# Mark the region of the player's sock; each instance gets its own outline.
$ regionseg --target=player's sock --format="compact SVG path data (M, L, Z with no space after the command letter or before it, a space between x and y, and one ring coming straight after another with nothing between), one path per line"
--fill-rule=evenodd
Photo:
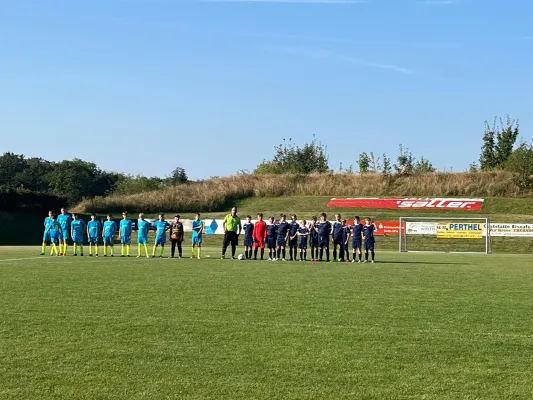
M368 261L368 255L369 257L368 251L365 251L365 260Z
M281 255L281 250L279 247L277 250L277 257L275 257L279 259Z
M81 255L83 255L84 251L83 246L83 244L80 244L79 246Z
M337 258L337 251L335 247L333 250L333 259L336 260Z
M75 243L74 242L73 247L74 254L77 254L77 244Z
M67 253L68 244L65 242L63 246L63 255L66 255Z
M284 247L282 250L282 258L285 259L286 257L286 250Z
M198 247L198 257L200 260L201 256L201 247Z
M371 250L371 260L374 261L375 257L375 251L373 250Z
M51 248L51 255L57 254L57 248L55 244L56 243L52 243Z
M138 256L141 256L142 253L141 244L138 244L137 250Z
M319 258L321 262L323 259L323 254L324 250L322 249L320 249L319 252Z
M264 258L264 250L265 249L261 248L261 254L260 257L262 261Z
M179 257L182 257L182 247L180 242L178 245L178 253Z
M195 257L194 256L194 249L195 251L194 245L191 249L191 258Z
M236 250L236 246L234 245L232 245L232 258L236 257L235 256Z
M360 251L358 254L358 258L361 262L362 258L362 254Z
M161 246L160 252L160 256L163 256L164 250L164 246Z
M126 245L127 256L129 257L130 255L131 245L129 244Z
M155 257L155 256L157 245L154 245L153 248L152 252L152 256Z
M92 243L89 243L89 254L92 255Z
M305 250L303 251L304 261L306 261L306 257L307 251Z
M149 255L148 245L145 243L144 246L146 257L150 256Z
M107 254L107 245L108 244L104 243L104 251L103 252L105 257Z
M125 245L123 244L121 244L121 256L124 256L125 254Z
M326 251L326 261L328 261L329 263L330 259L330 252L328 248Z
M43 242L42 244L41 253L44 254L46 250L46 243Z
M113 256L114 256L114 245L110 245L110 255Z
M98 244L95 244L95 255L98 255Z

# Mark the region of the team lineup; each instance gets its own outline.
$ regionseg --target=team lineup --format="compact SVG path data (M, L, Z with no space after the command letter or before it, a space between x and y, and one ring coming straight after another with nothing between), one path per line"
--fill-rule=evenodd
M250 215L242 223L235 206L224 219L223 225L224 235L221 259L225 258L227 249L231 246L231 258L235 259L239 236L243 233L245 253L243 258L249 260L264 260L267 248L269 261L287 260L286 248L290 249L288 261L307 261L307 249L311 249L310 261L330 261L330 244L334 245L332 261L350 262L350 240L351 238L352 257L351 262L375 262L375 234L377 227L370 218L366 218L363 223L357 215L352 224L347 226L347 221L337 214L333 223L327 220L327 215L323 212L318 220L314 215L309 222L305 220L298 221L297 216L293 214L289 222L283 213L277 221L274 217L268 218L268 224L263 218L263 214L259 213L254 224ZM128 213L123 211L120 223L115 222L111 214L107 214L107 220L101 223L93 213L89 222L85 223L77 213L70 214L63 208L58 216L51 210L45 220L41 256L46 254L46 245L50 245L50 256L67 256L69 240L73 243L73 256L84 255L85 234L89 248L89 256L99 257L99 244L103 244L103 257L114 256L114 245L117 234L121 245L121 257L131 257L132 233L134 229L132 220L128 219ZM170 258L183 258L183 247L185 231L180 215L176 215L172 222L165 221L165 214L159 214L158 219L152 223L140 212L135 229L137 233L137 257L145 256L155 258L159 249L158 257L163 258L167 235L170 239L171 247ZM191 258L201 259L201 252L204 230L204 224L198 212L192 222L192 237ZM148 232L155 229L155 239L150 254L148 246Z

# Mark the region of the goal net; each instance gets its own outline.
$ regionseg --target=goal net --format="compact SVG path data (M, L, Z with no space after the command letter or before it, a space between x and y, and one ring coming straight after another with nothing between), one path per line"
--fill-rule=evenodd
M489 218L457 218L435 217L401 217L399 223L400 227L399 244L399 252L435 252L458 253L482 253L487 254L491 253L490 242Z

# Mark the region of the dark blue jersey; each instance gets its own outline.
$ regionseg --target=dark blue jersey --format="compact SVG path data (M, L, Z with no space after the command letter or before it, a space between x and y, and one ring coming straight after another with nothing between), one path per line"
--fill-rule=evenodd
M253 234L254 224L250 222L250 223L247 222L243 224L244 239L247 240L253 240Z
M314 239L317 238L318 238L318 232L316 228L318 223L314 224L312 224L309 229L310 229L310 237Z
M278 228L276 224L270 224L268 225L267 226L267 237L273 239L275 239L277 236L277 228Z
M363 225L360 223L356 224L354 224L350 226L350 227L352 234L353 240L361 240L362 238L362 233L364 225Z
M330 222L329 221L325 221L323 222L319 222L317 223L318 233L320 237L329 237L329 236L331 233L332 227Z
M341 222L335 221L332 226L332 234L334 239L341 239L342 237L342 231L343 227Z
M295 221L291 221L290 223L289 221L289 233L291 237L296 235L298 232L298 230L300 227L299 223Z
M278 238L285 238L290 228L289 223L285 221L278 223Z
M350 232L350 227L348 226L342 226L342 237L343 243L347 243L346 242L348 239Z
M377 230L376 226L373 224L369 224L371 225L364 225L363 230L363 234L365 241L369 241L374 239L374 234L375 230Z

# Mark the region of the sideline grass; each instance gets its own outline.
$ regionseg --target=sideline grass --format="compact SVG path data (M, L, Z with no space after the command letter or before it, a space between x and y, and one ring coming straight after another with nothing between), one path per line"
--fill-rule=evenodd
M51 257L37 257L38 247L26 248L0 248L0 399L440 399L530 399L533 392L533 256L513 255L453 255L378 253L378 264L277 263L218 260L219 248L205 249L211 259L193 260Z

